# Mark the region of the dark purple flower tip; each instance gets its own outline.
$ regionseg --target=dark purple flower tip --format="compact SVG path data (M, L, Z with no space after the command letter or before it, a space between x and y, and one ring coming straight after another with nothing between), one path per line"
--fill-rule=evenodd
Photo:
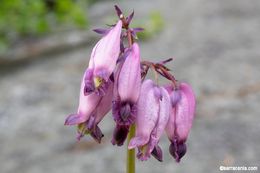
M92 130L90 133L90 134L96 142L101 143L102 136L103 138L104 136L100 128L96 125Z
M127 17L126 18L126 19L128 26L131 22L134 16L134 11Z
M75 125L81 123L85 121L84 116L82 116L78 114L72 114L68 116L65 121L64 125Z
M114 145L121 146L123 145L125 140L126 140L129 130L129 126L124 126L116 125L116 126L113 133L113 140L112 138L111 143Z
M122 12L120 8L116 5L114 6L117 14L119 18L121 18Z
M96 28L98 29L93 29L93 31L97 33L102 35L106 35L108 33L110 33L108 32L112 29L108 29Z
M140 32L144 31L144 28L139 27L137 28L136 28L131 29L135 32Z
M132 104L127 102L113 101L112 106L112 112L114 119L115 120L117 124L122 125L127 125L127 126L131 125L135 122L136 116L137 108L136 104Z
M157 145L156 145L153 150L151 154L153 154L151 155L159 161L162 162L163 161L162 156L163 158L162 149Z
M180 162L181 159L185 154L187 150L186 144L183 142L179 142L176 140L170 144L169 149L170 154L175 158L176 162Z

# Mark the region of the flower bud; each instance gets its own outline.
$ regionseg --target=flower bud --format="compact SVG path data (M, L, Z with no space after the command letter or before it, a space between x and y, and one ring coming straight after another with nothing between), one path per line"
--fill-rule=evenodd
M177 105L172 105L170 117L166 128L166 132L171 143L169 150L170 150L171 155L175 158L177 162L179 162L186 152L186 145L185 143L187 139L190 129L191 129L194 116L195 112L195 96L191 88L188 84L184 83L181 83L180 86L179 90L180 94L180 100L175 104ZM176 91L169 91L168 89L169 94L171 95L171 93Z

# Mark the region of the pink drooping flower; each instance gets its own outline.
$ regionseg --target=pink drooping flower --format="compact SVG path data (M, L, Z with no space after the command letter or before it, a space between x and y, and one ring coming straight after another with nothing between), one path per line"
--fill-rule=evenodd
M104 95L108 87L108 81L116 66L116 63L118 59L120 52L120 41L121 37L122 23L120 19L115 26L96 44L92 51L88 69L86 72L85 79L85 86L84 91L85 95L87 95L93 92L95 92L99 95Z
M133 138L131 140L128 147L130 149L137 147L138 149L137 157L141 160L147 160L152 154L157 160L162 161L162 151L158 144L160 138L164 131L168 121L170 114L170 106L171 108L170 98L168 92L162 87L156 85L150 80L145 80L141 86L141 90L140 97L137 103L137 108L136 131L136 136Z
M102 98L94 111L92 112L90 117L88 121L87 120L84 124L80 124L80 125L78 129L79 136L90 133L90 134L96 141L100 143L101 142L101 138L104 136L98 126L99 123L104 117L111 109L112 105L113 87L113 83L109 83L108 89L106 95L102 97Z
M114 136L112 140L112 144L117 145L123 145L124 142L127 136L128 130L130 126L135 122L137 109L136 103L139 97L140 89L141 85L140 60L140 56L139 47L137 43L135 43L126 51L125 56L119 63L115 75L115 85L113 105L112 110L114 119L116 123L116 127L114 131Z
M102 96L97 95L94 93L90 94L86 96L84 94L84 80L87 74L87 72L85 72L83 78L81 82L80 94L79 99L79 103L78 110L76 114L72 114L67 117L65 123L65 125L74 125L79 124L88 120L91 114L95 109L100 101L102 97Z
M87 74L88 73L85 73L82 80L81 85L79 103L78 110L76 114L72 114L67 117L65 121L65 125L78 125L78 134L79 132L78 139L79 139L85 134L90 134L96 141L100 142L103 135L99 127L98 128L98 124L102 119L111 109L112 104L113 86L113 82L109 80L108 82L108 86L107 93L103 96L92 93L88 95L84 95L84 80Z
M165 87L169 93L171 98L172 105L170 117L168 123L166 127L166 132L171 143L169 149L170 152L177 162L179 162L181 158L185 155L187 148L185 143L187 139L189 132L191 128L195 113L195 96L193 92L191 87L187 84L185 83L181 83L179 89L180 90L174 90L170 85Z

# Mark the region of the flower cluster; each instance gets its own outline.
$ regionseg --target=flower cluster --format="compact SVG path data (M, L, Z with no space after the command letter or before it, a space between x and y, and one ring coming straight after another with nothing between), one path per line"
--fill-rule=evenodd
M77 139L79 140L85 135L91 135L99 144L104 136L98 124L111 109L115 125L111 144L120 146L123 145L128 135L131 126L136 126L136 134L130 141L128 145L128 149L138 148L137 158L141 160L147 160L152 154L157 160L162 161L162 150L159 145L160 138L165 131L170 141L169 151L178 163L186 152L186 141L193 121L195 110L195 96L190 86L186 83L178 82L165 65L170 59L161 62L155 63L147 61L140 61L140 51L138 43L134 40L136 33L142 31L142 28L130 28L129 26L134 15L134 13L125 18L119 8L115 6L116 11L119 17L119 21L108 29L97 29L93 31L103 35L92 50L88 67L83 76L81 83L79 102L77 113L69 115L66 119L65 125L78 125L78 134ZM156 82L150 79L145 79L149 69L153 70L155 73ZM158 85L158 74L170 81L165 85ZM124 41L125 39L128 41L127 47Z

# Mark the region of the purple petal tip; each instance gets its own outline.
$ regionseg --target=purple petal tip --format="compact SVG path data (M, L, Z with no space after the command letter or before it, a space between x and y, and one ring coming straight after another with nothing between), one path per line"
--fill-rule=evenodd
M179 142L175 141L177 142L170 143L172 144L169 147L169 151L171 155L175 158L176 162L178 162L179 163L182 157L186 154L187 148L185 143Z
M159 161L162 162L163 160L162 155L163 157L162 150L158 145L156 145L153 150L151 154L153 154L151 155Z
M115 129L114 128L113 136L113 140L112 138L111 142L113 145L122 146L124 143L127 137L129 130L129 126L123 126L117 125Z
M93 132L92 130L90 134L96 142L101 143L101 140L104 136L101 130L98 126L94 126L96 127L93 129Z
M102 35L106 35L110 30L111 29L107 29L97 28L98 29L93 29L93 31L97 33Z
M82 117L78 114L72 114L68 116L65 121L64 125L75 125L83 122L85 120L82 120Z
M116 5L114 5L116 12L119 18L120 16L121 14L122 16L122 12L120 8Z

